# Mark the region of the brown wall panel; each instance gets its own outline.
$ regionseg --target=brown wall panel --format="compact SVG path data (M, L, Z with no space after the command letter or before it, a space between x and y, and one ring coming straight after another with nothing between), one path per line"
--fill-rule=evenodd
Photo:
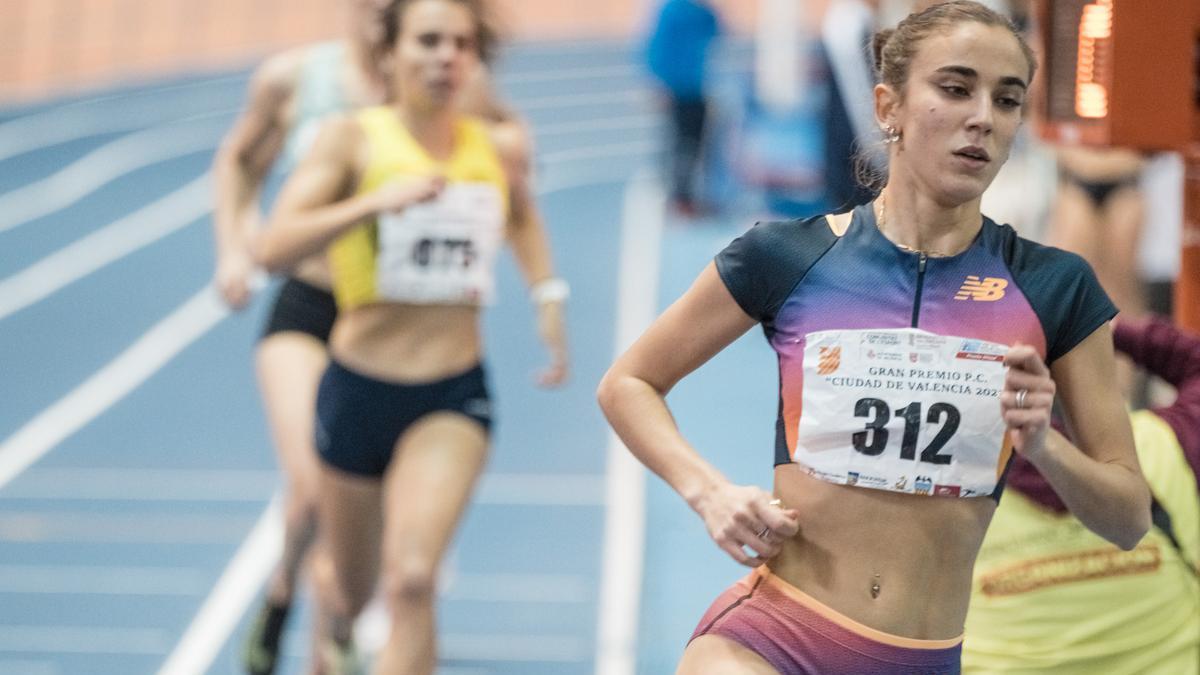
M163 75L180 68L209 68L248 63L261 56L289 46L338 36L341 0L0 0L0 101L20 99L141 76ZM491 5L505 36L513 40L632 37L643 31L655 0L495 0ZM759 0L724 0L723 11L735 31L749 30Z

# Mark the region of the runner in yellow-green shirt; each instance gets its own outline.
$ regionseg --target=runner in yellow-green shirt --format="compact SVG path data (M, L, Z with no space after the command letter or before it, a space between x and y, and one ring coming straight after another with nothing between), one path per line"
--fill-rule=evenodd
M1131 413L1139 459L1154 496L1154 528L1133 551L1124 552L1095 535L1071 515L1046 482L1031 465L1017 457L1008 477L1008 489L992 521L974 569L972 600L966 623L963 657L964 673L1009 673L1185 675L1200 674L1200 494L1196 485L1200 467L1200 336L1187 333L1159 318L1133 322L1122 321L1114 331L1114 345L1138 364L1177 387L1178 397L1170 407Z

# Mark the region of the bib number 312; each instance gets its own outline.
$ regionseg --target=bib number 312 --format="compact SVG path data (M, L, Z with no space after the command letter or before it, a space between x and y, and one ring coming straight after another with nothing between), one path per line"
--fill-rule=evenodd
M876 398L862 398L855 403L855 417L869 418L864 430L852 434L852 443L855 450L867 456L879 456L886 450L890 434L886 426L891 420L892 412L887 402ZM939 453L958 429L961 419L960 411L951 404L938 402L931 405L924 421L930 424L942 424L932 440L921 452L919 461L933 464L944 465L951 463L952 455ZM903 417L905 423L900 452L901 459L915 460L922 420L922 403L913 401L908 406L894 410L896 417Z

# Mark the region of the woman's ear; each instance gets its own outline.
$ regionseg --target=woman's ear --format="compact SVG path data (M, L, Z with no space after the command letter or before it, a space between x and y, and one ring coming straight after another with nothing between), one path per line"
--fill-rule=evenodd
M890 85L881 83L874 86L874 107L877 124L886 136L889 129L899 129L899 111L900 103L899 96Z

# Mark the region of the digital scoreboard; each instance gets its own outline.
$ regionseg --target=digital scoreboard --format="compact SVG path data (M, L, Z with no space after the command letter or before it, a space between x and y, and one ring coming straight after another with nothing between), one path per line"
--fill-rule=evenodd
M1037 111L1042 136L1055 143L1115 146L1144 150L1179 150L1191 141L1200 141L1200 0L1042 0L1038 7L1042 67L1040 104Z
M1034 108L1040 134L1052 143L1121 147L1145 151L1168 150L1181 152L1185 162L1184 209L1180 273L1175 284L1175 320L1184 327L1200 333L1200 0L1038 0L1037 12L1043 73L1038 79Z

